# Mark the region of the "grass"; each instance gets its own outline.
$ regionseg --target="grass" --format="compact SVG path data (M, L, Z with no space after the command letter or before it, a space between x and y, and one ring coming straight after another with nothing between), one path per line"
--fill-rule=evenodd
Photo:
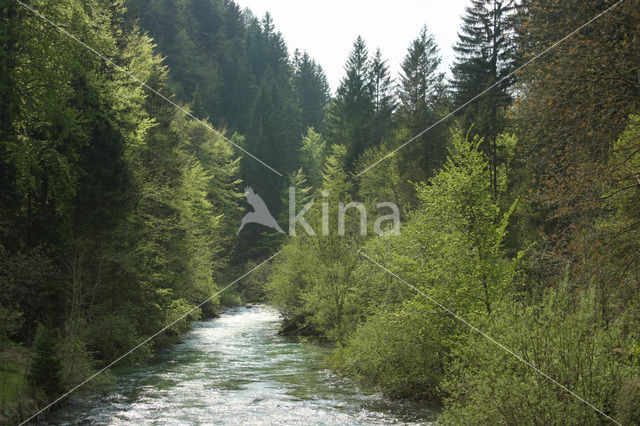
M30 394L30 388L27 382L26 375L30 357L28 349L16 343L9 341L0 342L0 424L10 424L17 423L26 413L31 411L34 406L34 402Z

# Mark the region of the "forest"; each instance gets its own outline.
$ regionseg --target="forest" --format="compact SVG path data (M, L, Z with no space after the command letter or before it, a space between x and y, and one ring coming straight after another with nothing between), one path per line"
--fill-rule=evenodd
M82 384L84 392L110 379L108 372L85 384L86 379L117 361L121 365L147 363L159 350L180 341L196 320L216 317L226 307L261 301L277 308L284 317L282 332L293 338L331 346L325 365L336 374L375 388L389 398L428 402L442 407L437 424L640 424L640 0L468 0L455 46L456 60L448 73L443 70L440 49L428 27L417 28L396 76L383 52L360 37L354 40L338 89L332 94L323 68L307 51L290 51L268 12L261 18L230 0L0 0L0 424L18 424L41 410L63 405L65 393ZM246 206L245 187L258 192L282 228L288 230L290 187L298 206L316 202L305 218L314 230L331 223L326 233L282 233L251 223L237 234ZM344 233L336 227L340 203L358 202L374 213L377 203L392 202L399 207L401 226L398 232L359 232L357 210L347 214Z

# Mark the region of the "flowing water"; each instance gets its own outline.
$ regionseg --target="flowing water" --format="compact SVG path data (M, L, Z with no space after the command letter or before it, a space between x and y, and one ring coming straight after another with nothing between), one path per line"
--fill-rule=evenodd
M89 394L73 397L48 420L49 424L303 424L424 424L434 420L437 413L422 405L389 401L376 393L361 390L350 381L342 380L322 368L322 359L327 350L321 346L293 341L277 334L281 318L276 311L266 306L241 307L227 311L219 319L198 322L181 343L161 352L150 365L115 369L113 384L103 386Z

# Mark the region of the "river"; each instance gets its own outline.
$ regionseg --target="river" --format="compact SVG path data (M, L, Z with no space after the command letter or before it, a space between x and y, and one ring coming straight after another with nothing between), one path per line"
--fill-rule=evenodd
M88 394L75 395L49 418L48 424L250 424L423 424L435 420L436 412L422 405L405 402L389 401L377 393L360 389L352 381L341 379L321 367L327 349L315 344L293 341L277 334L281 319L278 312L266 305L229 309L217 319L197 322L181 343L162 351L147 365L118 368L113 371L113 383L101 386Z

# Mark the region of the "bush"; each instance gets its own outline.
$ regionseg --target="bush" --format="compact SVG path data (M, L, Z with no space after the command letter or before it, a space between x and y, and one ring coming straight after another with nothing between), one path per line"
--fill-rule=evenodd
M616 399L621 413L633 412L638 403L625 402L618 397L619 390L628 379L639 372L629 358L619 357L620 349L630 347L622 319L611 323L604 322L601 308L596 301L593 291L585 291L575 303L566 283L556 290L548 290L541 303L524 307L515 304L505 305L481 328L498 341L517 353L554 379L612 417L616 417ZM447 394L445 412L441 419L443 424L600 424L606 419L577 398L542 376L505 351L478 334L473 334L454 351L455 360L441 389Z
M11 309L5 308L0 305L0 343L2 343L8 339L11 335L17 331L22 324L22 313Z
M246 275L242 280L238 282L234 289L241 295L241 301L246 302L258 302L264 300L266 296L264 288L271 272L271 263L267 263L262 265L255 261L248 261L244 266L242 270L238 272L235 276L241 275L253 270L250 274ZM233 278L229 278L229 282L233 280Z
M625 425L640 424L640 376L635 376L626 381L619 392L616 405L616 420Z
M118 313L106 314L94 322L89 330L87 338L89 350L93 352L97 360L105 365L113 361L138 345L144 339L137 333L136 324L128 316ZM143 345L127 357L123 363L132 363L142 361L151 357L151 350L149 345Z
M236 292L232 291L226 291L221 294L220 298L220 302L222 306L229 307L233 307L243 305L243 301L241 295Z
M194 310L194 306L185 300L183 299L171 300L166 310L166 315L165 324L175 323L168 328L167 331L175 336L180 336L188 331L189 331L191 322L198 320L201 316L201 311L199 308Z
M87 325L85 321L80 320L72 324L72 326L68 325L65 333L57 345L57 352L60 358L62 367L62 385L66 388L70 388L84 380L95 372L93 366L95 362L90 351L88 350L82 334L87 331ZM93 385L97 381L92 381Z
M450 317L424 304L426 301L417 299L394 311L378 313L359 326L346 341L344 345L339 345L329 359L330 366L337 371L366 383L378 385L384 394L390 396L435 401L439 399L438 387L443 374L452 339L457 327Z

